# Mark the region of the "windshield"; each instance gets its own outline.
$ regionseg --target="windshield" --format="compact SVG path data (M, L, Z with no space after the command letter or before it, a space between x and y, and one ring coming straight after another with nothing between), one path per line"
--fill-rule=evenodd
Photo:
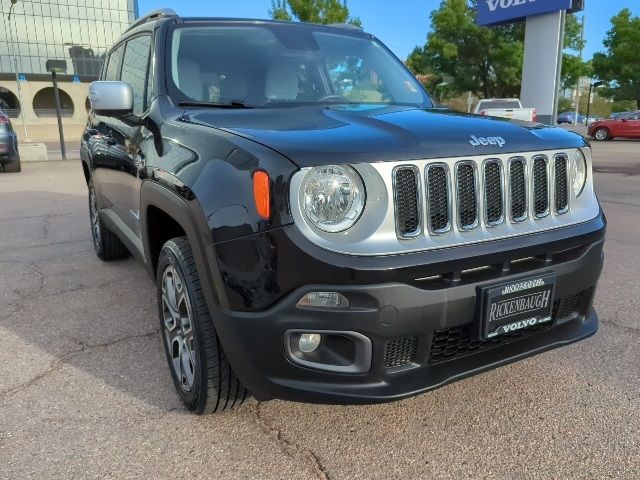
M169 90L173 99L179 103L200 102L265 107L274 107L329 103L404 105L431 107L432 103L423 88L395 57L375 39L359 34L342 33L320 26L277 24L252 25L227 23L223 25L195 26L179 26L173 29L170 57Z

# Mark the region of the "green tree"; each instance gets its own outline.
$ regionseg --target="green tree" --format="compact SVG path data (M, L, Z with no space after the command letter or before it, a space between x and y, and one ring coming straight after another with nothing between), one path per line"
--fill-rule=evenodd
M415 51L408 63L432 69L437 75L453 77L452 90L460 92L470 90L485 97L500 96L510 96L518 93L522 66L524 30L521 24L508 25L489 28L476 26L476 2L465 0L443 0L439 8L431 13L431 31L427 38L427 42L422 51ZM418 56L423 56L422 61L418 61Z
M524 23L516 23L487 28L476 25L477 0L442 0L440 7L431 14L431 29L425 47L416 47L406 60L407 66L416 74L434 73L437 78L452 77L455 82L446 89L453 95L469 90L483 97L511 96L518 95L520 91L524 48ZM586 67L577 55L566 53L563 59L563 85L575 85L579 77L585 75ZM565 49L577 51L584 46L580 36L581 25L573 15L568 15L565 30Z
M592 62L594 75L609 84L607 89L602 92L618 100L640 100L640 17L634 17L629 9L625 8L617 15L611 19L612 27L607 33L604 42L607 51L595 53Z
M590 76L592 72L590 62L584 62L578 52L582 51L586 43L583 38L582 33L582 24L576 16L571 14L566 17L564 44L565 51L563 54L561 84L562 88L574 88L577 84L580 77ZM573 53L568 52L573 51Z
M416 46L405 62L408 68L415 74L424 74L431 73L432 70L429 65L426 57L426 53L424 47Z
M356 25L361 26L361 22L359 18L355 17L351 17L346 0L272 0L272 4L269 13L273 19L289 21L293 20L304 22L323 24L342 23L350 23Z

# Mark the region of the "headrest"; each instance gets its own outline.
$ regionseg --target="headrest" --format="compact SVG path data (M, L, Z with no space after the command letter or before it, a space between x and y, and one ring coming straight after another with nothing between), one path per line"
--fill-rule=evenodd
M299 81L297 68L294 64L286 63L277 63L270 66L267 72L265 86L265 96L268 101L295 101L298 95Z

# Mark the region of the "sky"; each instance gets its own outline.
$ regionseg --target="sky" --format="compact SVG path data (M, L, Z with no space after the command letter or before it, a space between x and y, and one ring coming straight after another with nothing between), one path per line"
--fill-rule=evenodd
M429 29L430 21L429 14L441 4L440 0L399 0L395 2L376 0L348 0L348 5L352 16L361 17L365 30L377 36L401 59L405 59L416 45L424 45ZM138 0L141 15L151 10L166 7L174 9L181 16L202 16L256 18L268 18L268 11L271 5L271 0ZM640 0L586 0L585 20L585 37L587 41L584 58L589 60L595 52L604 50L602 42L610 25L610 18L626 7L630 8L635 15L640 15ZM386 8L390 4L394 5L390 8Z

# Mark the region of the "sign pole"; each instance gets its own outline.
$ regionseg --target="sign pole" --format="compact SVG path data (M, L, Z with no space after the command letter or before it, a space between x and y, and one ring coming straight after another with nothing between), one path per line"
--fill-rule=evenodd
M62 123L61 103L60 102L58 85L57 80L57 74L55 70L51 70L52 77L56 109L60 141L62 158L63 160L67 160L63 128Z
M524 60L522 76L521 100L524 107L537 109L538 121L543 124L554 125L556 120L557 105L560 79L560 73L564 35L564 10L527 17L526 22Z

